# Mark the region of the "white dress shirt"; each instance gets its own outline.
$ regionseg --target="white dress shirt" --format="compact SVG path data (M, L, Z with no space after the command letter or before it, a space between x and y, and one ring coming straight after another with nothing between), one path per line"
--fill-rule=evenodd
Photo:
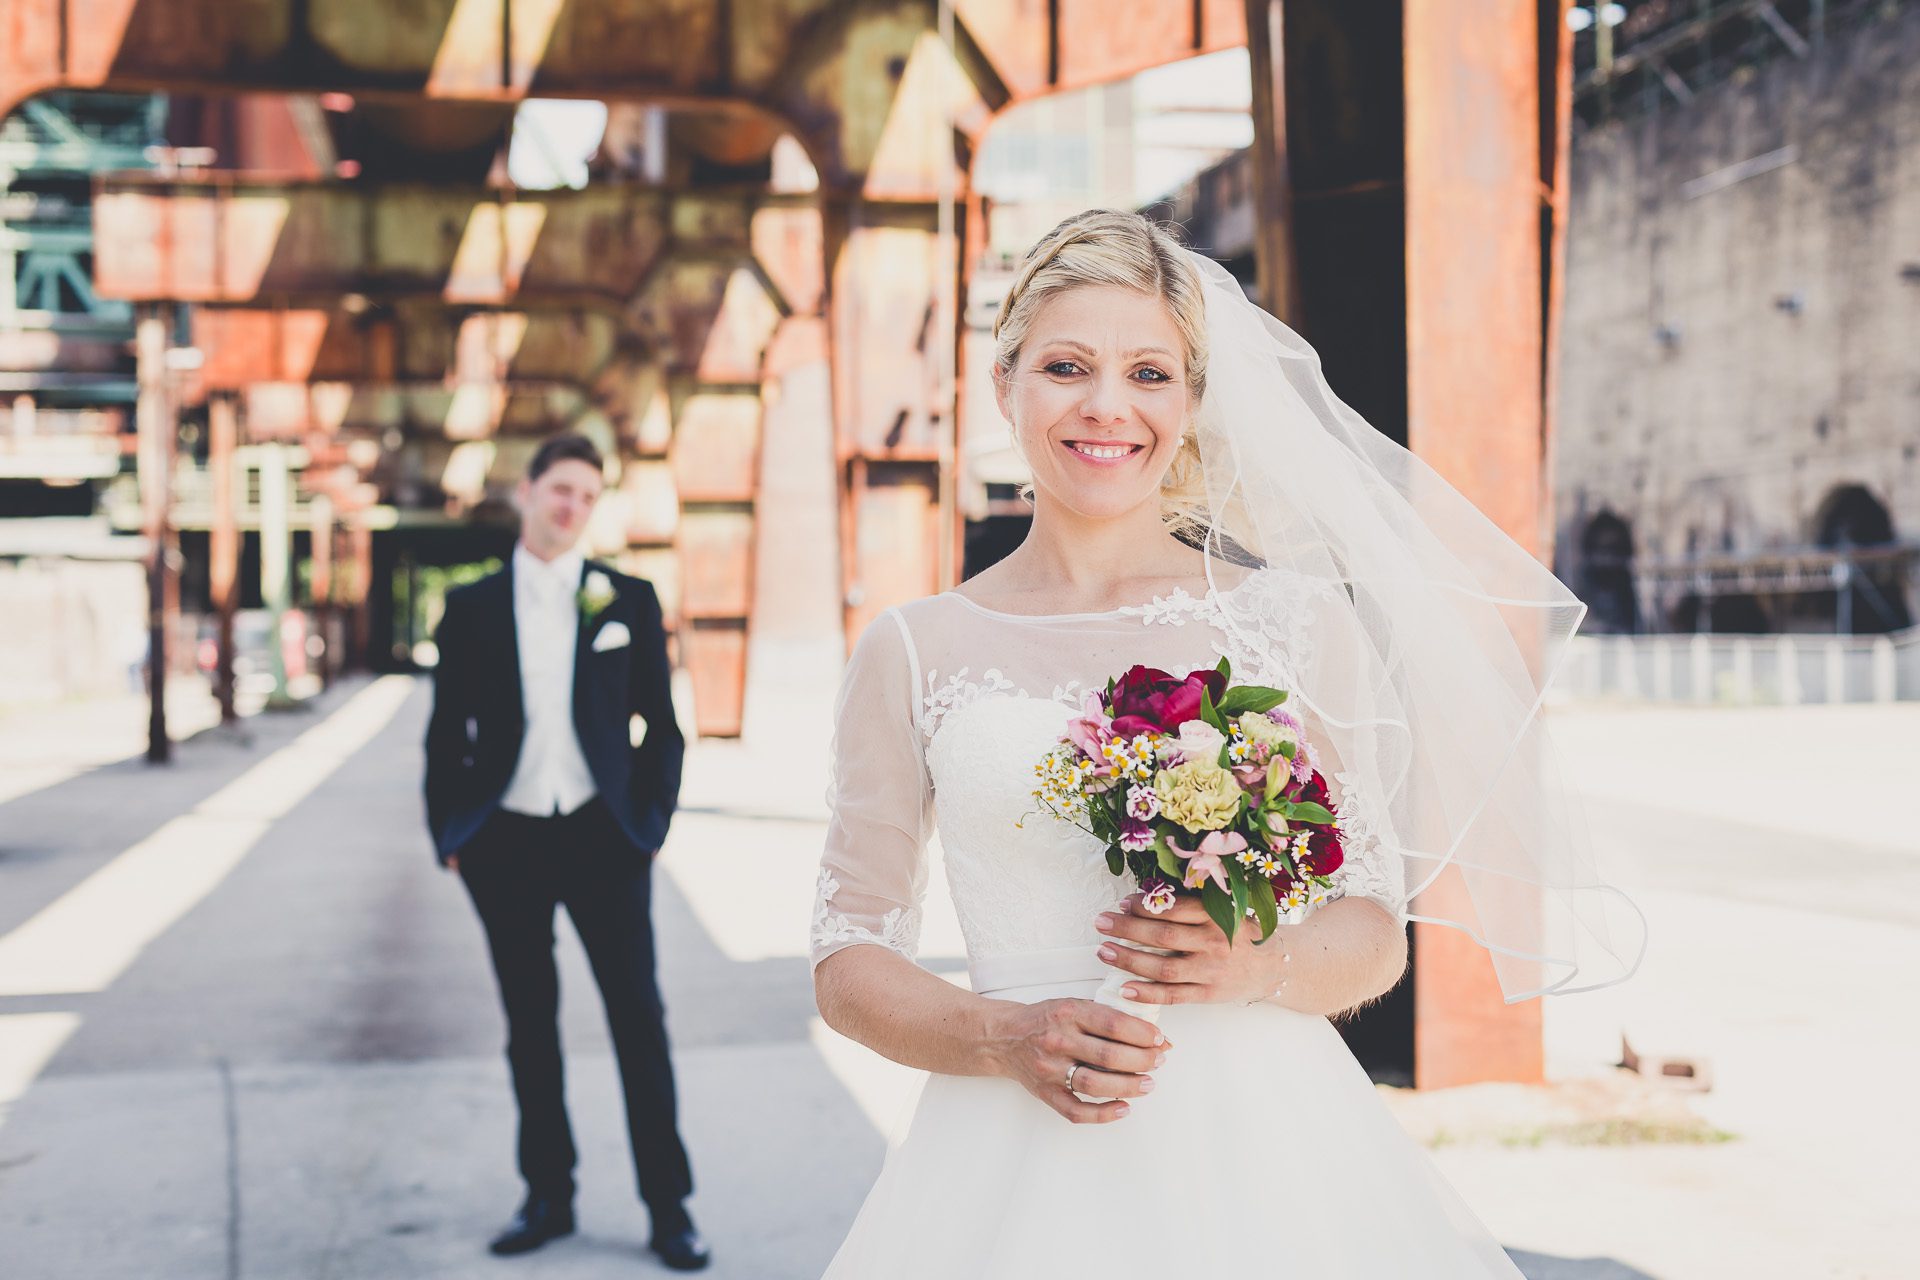
M514 612L525 724L523 742L515 771L501 800L502 807L515 812L538 816L571 813L592 798L597 790L578 740L573 713L574 670L580 627L578 593L582 584L584 557L571 551L547 563L517 543L513 553Z

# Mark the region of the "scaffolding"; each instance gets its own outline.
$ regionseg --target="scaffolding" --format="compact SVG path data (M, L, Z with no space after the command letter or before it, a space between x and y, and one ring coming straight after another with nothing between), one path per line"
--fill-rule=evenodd
M1574 118L1577 126L1593 126L1615 118L1654 114L1690 104L1699 93L1780 57L1807 58L1821 49L1830 35L1885 19L1912 5L1916 0L1641 0L1626 4L1577 4L1574 9Z
M1808 547L1752 552L1704 553L1664 560L1589 553L1580 558L1576 573L1579 589L1603 626L1644 635L1668 632L1668 623L1690 601L1697 626L1670 630L1711 634L1714 602L1729 599L1771 600L1833 596L1833 634L1882 633L1908 628L1914 617L1907 593L1920 563L1920 541L1902 540L1863 546ZM1635 612L1630 626L1606 605L1624 584L1630 584ZM1777 626L1741 629L1760 635L1787 629ZM1806 616L1803 608L1785 612Z

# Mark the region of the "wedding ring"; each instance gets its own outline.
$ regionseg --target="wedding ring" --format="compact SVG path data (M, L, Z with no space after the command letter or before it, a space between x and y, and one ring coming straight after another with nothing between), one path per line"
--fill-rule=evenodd
M1065 1084L1070 1093L1074 1091L1074 1080L1077 1072L1085 1065L1081 1063L1074 1063L1069 1069L1067 1074Z

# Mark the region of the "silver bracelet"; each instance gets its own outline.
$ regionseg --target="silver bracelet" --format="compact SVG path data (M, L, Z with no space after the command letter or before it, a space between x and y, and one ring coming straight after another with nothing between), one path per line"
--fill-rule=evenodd
M1248 1007L1267 1002L1275 998L1287 987L1289 979L1283 977L1275 990L1266 995L1246 1002ZM1291 954L1283 949L1281 955L1283 965L1291 962Z

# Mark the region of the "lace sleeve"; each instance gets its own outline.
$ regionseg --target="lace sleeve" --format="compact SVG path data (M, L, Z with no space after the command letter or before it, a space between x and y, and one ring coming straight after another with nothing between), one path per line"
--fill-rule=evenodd
M1330 877L1339 896L1360 896L1374 899L1404 926L1407 914L1403 860L1386 837L1385 814L1372 803L1353 776L1341 771L1328 778L1329 791L1337 812L1344 860L1342 866Z
M1341 838L1343 863L1330 877L1333 887L1327 899L1349 896L1367 897L1379 903L1402 926L1407 922L1405 870L1384 808L1356 774L1345 770L1338 754L1326 741L1325 735L1315 735L1310 727L1306 733L1319 769L1327 783Z
M919 677L913 644L902 615L890 608L872 623L858 640L843 678L836 705L827 802L830 816L812 923L810 947L813 964L857 943L883 945L911 958L916 954L927 875L926 845L932 826L931 789L915 707Z

